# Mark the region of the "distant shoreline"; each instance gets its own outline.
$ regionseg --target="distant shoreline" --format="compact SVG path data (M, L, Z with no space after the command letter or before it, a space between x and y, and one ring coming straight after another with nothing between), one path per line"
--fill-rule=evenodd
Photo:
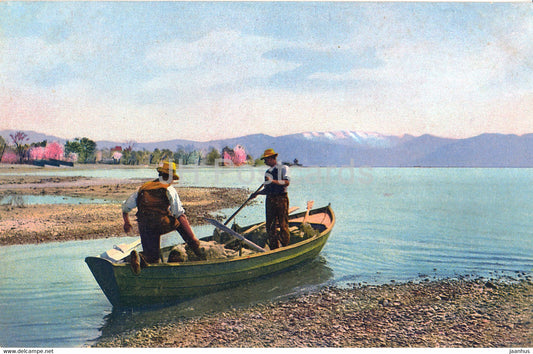
M426 134L418 136L406 134L399 136L350 131L299 133L279 136L271 136L263 134L253 134L233 138L202 142L177 139L157 142L137 143L134 150L154 151L156 149L168 149L172 151L178 146L188 146L192 149L205 151L213 147L220 150L225 146L241 145L246 148L246 153L255 159L259 158L265 149L271 147L279 154L281 161L292 161L296 159L301 165L317 167L323 166L384 167L410 168L419 166L433 168L533 168L533 157L530 152L533 142L533 133L513 134L486 133L464 138L449 138ZM99 146L98 140L96 146L100 149L123 145L118 142L107 142Z

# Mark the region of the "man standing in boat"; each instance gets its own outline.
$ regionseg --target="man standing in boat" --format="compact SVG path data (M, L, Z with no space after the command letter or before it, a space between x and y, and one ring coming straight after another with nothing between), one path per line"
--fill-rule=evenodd
M124 202L122 206L124 225L124 230L127 234L133 229L129 219L129 212L136 207L136 213L143 250L139 255L135 250L131 252L131 266L135 274L139 274L142 265L149 263L159 263L160 257L160 236L176 229L187 244L200 259L205 259L205 254L199 247L200 243L190 226L178 194L172 183L180 178L176 173L176 163L164 162L157 170L159 177L152 181L145 183Z
M251 195L253 199L260 194L266 195L266 227L268 235L268 243L271 250L289 245L290 235L288 223L288 216L289 202L287 190L290 183L289 171L289 167L282 164L278 164L277 159L278 154L272 149L267 149L261 157L269 167L265 174L264 189ZM275 230L279 226L280 231Z

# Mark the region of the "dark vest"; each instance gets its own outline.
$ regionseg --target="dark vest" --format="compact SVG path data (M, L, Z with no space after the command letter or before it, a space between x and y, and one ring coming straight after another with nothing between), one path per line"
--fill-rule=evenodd
M137 199L137 207L138 211L136 215L139 222L147 226L158 228L160 228L162 233L170 232L180 224L170 211L170 203L166 194L169 185L156 180L145 183L139 189Z
M264 190L266 195L279 195L287 193L287 186L283 185L278 185L271 183L267 183L269 184L265 184ZM281 170L276 165L272 170L272 171L267 170L265 174L265 181L267 180L267 176L271 176L273 180L277 180L278 181L282 180Z

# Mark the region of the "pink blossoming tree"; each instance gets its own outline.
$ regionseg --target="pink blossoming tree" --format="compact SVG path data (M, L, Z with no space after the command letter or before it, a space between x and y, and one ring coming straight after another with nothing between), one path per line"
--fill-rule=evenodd
M226 165L240 166L241 165L245 164L247 160L247 155L245 150L241 145L237 145L234 149L229 149L231 148L226 147L223 149L222 158L223 158Z
M31 160L51 159L62 160L64 155L64 150L63 146L57 142L53 142L46 145L46 147L39 146L31 148L29 152L29 156Z

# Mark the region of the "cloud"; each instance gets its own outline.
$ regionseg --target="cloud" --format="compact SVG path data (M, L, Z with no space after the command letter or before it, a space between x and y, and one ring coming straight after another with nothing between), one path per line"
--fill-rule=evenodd
M62 131L64 136L85 135L96 138L126 135L128 139L152 140L161 135L173 138L179 133L199 140L261 132L276 135L303 130L366 130L397 134L432 134L452 136L481 133L486 129L501 127L517 132L531 130L531 106L528 102L533 90L533 26L531 7L527 4L365 3L258 3L191 3L133 3L0 3L0 9L11 9L10 19L0 18L3 33L0 42L0 110L5 128L46 128L48 133ZM226 16L218 16L224 9Z
M351 88L340 84L347 83L357 84L358 80L351 76L346 76L349 73L353 70L363 68L374 68L379 66L383 63L375 56L375 51L370 48L363 49L355 51L336 48L323 48L319 49L293 46L295 47L284 48L278 49L265 53L264 57L279 60L284 60L292 62L299 65L295 69L288 71L279 73L272 78L271 82L280 87L290 87L308 91L320 89L327 90L344 90ZM344 79L338 80L344 76Z
M225 87L268 78L277 73L293 69L296 65L286 60L275 60L263 57L263 53L284 44L284 42L260 36L244 35L235 31L224 31L222 32L212 32L195 41L189 42L178 40L158 45L149 49L146 56L146 64L157 66L160 71L159 75L147 82L143 88L148 92L159 92L163 90L174 90L180 93L188 92L196 94L200 91L221 86Z

